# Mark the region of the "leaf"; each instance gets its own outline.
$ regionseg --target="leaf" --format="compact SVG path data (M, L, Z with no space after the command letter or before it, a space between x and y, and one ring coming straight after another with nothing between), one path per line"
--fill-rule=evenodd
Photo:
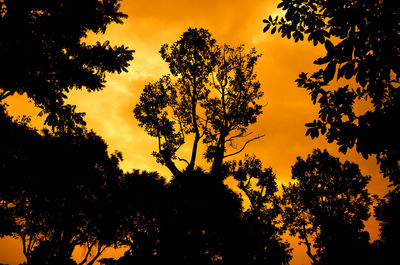
M271 24L267 24L264 28L263 31L264 33L268 31L271 26Z
M341 153L345 154L347 153L347 147L344 145L343 145L339 147L339 152L343 152Z
M326 39L325 42L325 47L328 53L332 53L334 50L334 46L331 42L330 40Z
M313 62L315 63L313 64L322 65L327 63L331 60L330 59L327 55L326 57L319 58Z
M346 63L346 68L345 75L344 75L346 79L349 79L353 77L355 72L354 69L354 65L352 63L348 63L347 65Z
M271 30L271 34L274 34L276 31L276 26Z
M329 83L333 78L335 74L336 68L336 62L330 62L326 68L323 73L323 78L326 83Z

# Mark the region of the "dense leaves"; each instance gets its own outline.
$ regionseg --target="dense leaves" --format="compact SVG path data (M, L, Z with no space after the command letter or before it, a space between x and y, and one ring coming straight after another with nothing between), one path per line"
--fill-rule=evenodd
M105 74L126 71L134 52L123 45L112 47L108 41L103 43L87 44L84 39L91 33L104 33L109 23L122 23L122 19L127 16L119 11L119 0L88 0L84 1L72 0L5 0L0 2L0 62L0 101L11 95L18 94L25 94L42 110L41 115L47 114L46 124L50 125L57 131L72 131L76 125L84 125L83 113L75 113L75 106L64 103L70 90L84 88L89 92L103 89L105 82Z
M24 254L27 259L27 264L63 264L69 260L76 246L83 246L87 248L87 255L82 262L93 263L106 247L113 245L116 241L112 230L115 226L114 212L115 206L110 199L115 190L121 172L118 166L121 154L108 155L107 146L101 138L92 132L86 132L80 135L63 135L55 136L47 132L40 134L22 122L12 122L11 118L3 111L0 118L1 129L0 131L2 144L0 166L0 197L1 209L12 226L1 235L11 235L22 240Z
M248 136L247 129L249 125L256 122L257 117L261 112L261 106L256 102L263 94L260 90L260 85L256 78L254 67L259 56L253 48L249 53L245 53L243 45L235 48L225 45L220 47L206 29L189 29L171 46L163 45L160 51L162 57L168 64L172 75L163 76L159 81L146 85L140 98L140 102L135 107L134 114L140 125L150 135L158 138L159 150L154 153L158 161L166 165L175 177L181 175L183 171L178 169L174 160L184 161L187 165L184 170L190 174L194 169L200 140L208 146L204 155L212 164L213 175L220 175L224 158L241 151L247 143L259 137L250 138L238 151L231 154L226 154L226 144L232 144L235 139ZM183 144L188 142L188 138L193 140L190 157L187 159L179 157L178 152Z
M281 237L284 231L279 220L281 212L279 198L276 194L278 190L275 173L269 168L262 168L262 162L254 156L250 156L246 155L244 160L238 162L234 161L231 165L231 175L239 182L238 186L245 196L245 200L249 202L248 208L244 211L243 218L246 229L245 235L242 240L246 242L242 248L247 255L247 260L244 264L288 264L291 259L291 251L288 242L283 242Z
M366 257L364 251L368 249L368 243L369 237L368 233L363 231L364 226L363 222L369 218L369 208L371 204L371 199L366 187L371 177L361 175L358 165L347 161L342 164L338 158L334 158L325 151L317 149L305 160L298 158L296 163L292 168L292 178L295 182L283 187L283 198L284 208L283 221L291 235L297 235L301 241L307 248L307 253L313 264L363 264L362 260Z
M314 138L320 134L325 135L329 142L336 142L340 147L340 151L346 153L347 149L353 147L366 158L371 155L376 155L384 174L394 183L398 185L400 173L398 164L400 159L399 129L396 123L400 116L400 98L399 89L400 67L399 61L400 55L400 2L396 0L282 0L278 7L285 11L284 16L263 20L266 24L264 31L271 29L272 34L276 31L288 38L293 37L295 41L302 40L306 37L315 44L324 44L326 52L325 56L316 60L315 65L326 65L313 74L302 73L296 81L299 87L305 87L309 92L314 104L318 104L320 108L318 119L308 124L307 134ZM359 110L355 108L357 101L370 106L365 110ZM335 75L337 80L348 80L346 85L342 86L335 83Z
M380 221L380 241L378 247L381 251L381 255L383 262L387 262L389 264L393 261L397 260L397 251L400 246L400 204L400 192L398 187L388 193L384 198L379 200L377 205L375 208L375 215L376 219Z

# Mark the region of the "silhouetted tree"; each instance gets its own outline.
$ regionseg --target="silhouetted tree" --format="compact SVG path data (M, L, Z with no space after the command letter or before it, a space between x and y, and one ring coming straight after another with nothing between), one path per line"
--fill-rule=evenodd
M282 0L277 7L284 9L285 13L282 17L264 19L266 26L263 31L271 29L271 33L279 32L283 37L292 38L296 41L306 38L315 44L325 44L326 55L313 62L318 65L327 65L312 74L302 73L297 81L298 86L306 88L310 93L313 103L319 105L320 109L318 119L306 125L308 129L307 134L314 138L320 134L325 135L329 142L335 142L340 146L339 150L345 153L347 149L353 147L366 158L370 155L376 155L382 171L395 184L400 184L400 170L399 166L400 154L400 131L395 121L399 120L400 114L400 91L399 87L400 69L399 59L400 27L400 2L396 0L291 0ZM355 110L355 106L358 101L368 105L367 110L363 111ZM344 85L335 84L333 80L336 75L338 80L349 79L348 84Z
M13 234L16 230L14 219L8 206L8 202L14 199L17 192L21 192L24 181L19 177L23 174L28 172L30 167L29 163L27 162L29 154L33 155L32 146L38 144L37 131L27 126L30 118L24 117L14 120L8 113L5 104L0 104L0 189L0 217L1 222L0 229L0 237Z
M271 168L262 168L262 162L254 156L250 156L246 155L244 160L232 163L231 175L239 182L238 186L244 194L246 199L249 203L249 207L244 211L243 218L245 226L243 237L244 244L241 245L242 249L237 251L246 252L247 258L243 264L288 264L291 259L291 250L288 242L283 242L281 237L283 232L279 218L281 211L279 197L275 194L278 190L276 180L276 175Z
M150 263L156 256L159 252L160 238L160 230L162 218L164 213L169 211L169 196L168 187L164 179L158 173L135 170L130 173L125 173L121 180L119 192L114 195L114 200L118 200L119 215L114 217L119 219L118 240L118 244L129 247L123 259L118 262L125 262L135 264L139 263L144 264Z
M237 195L217 178L197 169L190 175L180 178L175 178L167 184L155 173L150 173L135 171L125 175L122 182L123 192L121 198L121 207L123 219L119 239L121 245L129 246L129 250L119 260L102 260L102 263L124 265L133 264L231 264L224 261L233 255L243 256L243 251L233 252L239 249L238 245L244 244L237 235L243 231L240 223L242 210L241 201Z
M379 260L381 264L396 264L399 260L397 251L400 249L400 193L398 185L397 187L388 193L384 198L379 200L377 205L375 208L375 216L378 221L380 221L380 242L375 242L376 246L380 252Z
M257 80L254 68L259 56L253 48L249 53L245 53L243 45L236 48L227 45L219 46L206 29L189 29L172 46L163 45L160 51L162 57L169 65L171 75L163 76L159 81L146 85L140 98L140 102L135 107L134 114L139 123L149 135L158 138L159 150L153 153L158 162L166 165L175 177L187 172L189 174L195 170L198 147L201 139L207 147L205 155L208 161L212 163L212 175L217 176L221 174L223 159L242 151L249 142L262 136L254 137L246 141L241 148L230 154L226 154L227 144L233 145L234 140L241 137L246 137L251 134L246 131L249 125L256 122L256 118L261 112L261 106L255 102L264 94L260 91L260 84ZM188 141L188 137L193 140L190 159L179 158L178 151L182 145ZM184 170L179 170L174 160L184 161L187 165Z
M105 74L117 72L127 71L128 62L133 59L133 52L123 45L112 47L108 41L102 43L98 42L94 45L88 44L83 40L91 33L104 33L110 23L122 23L122 19L127 16L119 11L119 0L88 0L84 1L72 0L5 0L0 2L0 65L0 102L13 94L25 94L42 110L41 115L47 114L45 123L57 130L73 130L75 126L85 124L83 117L84 113L76 113L74 105L64 104L69 90L85 88L89 92L103 89L105 81Z
M244 253L237 251L243 243L239 239L238 235L243 233L240 216L242 212L242 206L241 199L216 176L210 174L197 169L190 174L183 177L174 178L171 182L169 189L170 193L171 212L167 213L163 222L164 227L161 230L160 253L164 261L180 264L230 264L233 256L237 258L236 261L240 260Z
M363 222L369 218L369 208L371 204L371 199L366 187L371 177L361 175L358 165L347 161L342 164L339 159L331 156L326 150L322 152L317 149L305 160L299 157L292 169L292 178L295 182L283 187L283 200L284 206L283 221L289 230L291 235L297 235L301 244L305 244L307 248L307 253L313 264L364 264L365 252L368 248L369 233L363 231L364 226Z
M0 201L7 214L8 219L12 221L12 229L6 233L21 239L23 243L23 252L27 259L27 264L72 264L71 255L76 246L86 247L87 254L81 263L92 264L105 249L116 242L113 228L115 228L114 211L118 208L114 204L111 196L115 191L121 171L118 166L121 154L108 155L107 146L101 138L92 132L72 135L67 134L55 136L46 131L41 134L21 123L11 123L12 128L0 129L1 141L8 144L2 146L2 155L0 171L1 181ZM12 120L6 117L1 119L1 125Z
M246 159L246 174L253 174L250 182L258 178L258 187L264 187L259 190L248 183L247 175L242 177L246 177L246 192L259 203L257 207L251 207L243 212L242 199L216 177L197 169L189 175L172 179L167 185L158 174L135 171L124 176L122 183L122 193L113 196L120 198L118 204L122 214L118 218L123 220L120 227L119 244L129 246L129 250L118 260L102 259L102 263L123 265L132 264L270 264L288 264L290 257L287 243L282 243L280 230L277 224L277 218L279 210L275 196L276 189L275 176L267 170L259 176L259 168L253 164L249 165L253 170L248 168L249 164ZM241 165L235 172L243 170Z

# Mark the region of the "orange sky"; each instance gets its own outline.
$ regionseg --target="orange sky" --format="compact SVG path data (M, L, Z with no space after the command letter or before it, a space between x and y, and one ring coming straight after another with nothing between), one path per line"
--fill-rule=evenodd
M129 16L123 25L112 25L104 36L90 36L89 41L109 39L112 44L125 44L136 51L128 73L108 76L105 91L90 94L80 91L71 93L69 101L78 106L78 111L86 112L87 127L92 128L106 140L112 150L120 150L125 158L121 166L127 171L136 168L151 171L159 171L162 175L169 176L168 170L156 163L150 153L157 148L156 139L150 137L139 127L133 116L132 111L145 84L155 81L164 74L168 73L168 66L161 58L158 52L162 44L175 42L188 27L200 27L207 28L220 45L225 43L235 46L244 43L247 48L255 47L258 52L263 54L256 68L264 95L261 102L266 105L264 112L251 130L259 134L266 134L265 137L248 145L245 152L256 155L262 160L265 167L271 166L276 171L279 183L286 184L290 179L291 167L298 156L306 157L315 148L326 148L333 155L359 164L363 174L373 176L369 188L372 194L384 195L387 182L379 174L379 170L374 159L366 161L352 150L346 155L338 154L336 144L328 145L323 138L315 140L305 136L305 123L317 118L317 108L312 105L310 98L305 89L297 88L294 81L302 71L310 72L316 69L312 62L323 52L322 47L316 47L307 42L296 43L292 40L283 39L276 35L264 34L262 19L272 14L278 14L278 0L162 0L123 0L121 10ZM24 260L21 249L21 243L7 238L0 241L0 263L16 265ZM30 114L35 113L24 97L17 96L8 100L12 114ZM292 265L309 264L309 260L305 255L305 250L292 243L294 249ZM376 222L370 221L367 225L373 239L377 238ZM43 120L38 118L34 123L38 128Z

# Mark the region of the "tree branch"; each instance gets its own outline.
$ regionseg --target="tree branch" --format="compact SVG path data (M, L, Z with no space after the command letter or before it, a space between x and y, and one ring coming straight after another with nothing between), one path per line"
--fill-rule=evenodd
M226 158L237 154L243 151L247 145L248 144L253 141L261 138L265 136L265 133L264 135L260 135L253 138L247 141L246 142L240 150L231 154L223 156L225 157L223 158Z
M94 263L97 259L104 251L107 247L108 246L104 246L103 249L99 243L98 242L97 254L86 264L89 265L93 265Z
M88 249L84 258L79 264L79 265L83 265L87 260L90 254L92 249L95 244L95 242L91 242L93 243L88 243Z
M307 236L305 235L304 238L304 242L307 248L307 252L306 252L307 254L312 260L314 264L318 264L318 261L312 253L311 250L311 244L308 240ZM302 227L304 231L304 234L307 234L305 232L306 228L305 230L305 224L303 224Z
M178 157L175 157L180 161L186 162L189 166L189 163L186 159Z
M239 134L232 136L225 141L227 142L231 142L236 138L242 137L246 137L252 134L252 132L250 132L246 134L245 135L245 131L240 132Z

